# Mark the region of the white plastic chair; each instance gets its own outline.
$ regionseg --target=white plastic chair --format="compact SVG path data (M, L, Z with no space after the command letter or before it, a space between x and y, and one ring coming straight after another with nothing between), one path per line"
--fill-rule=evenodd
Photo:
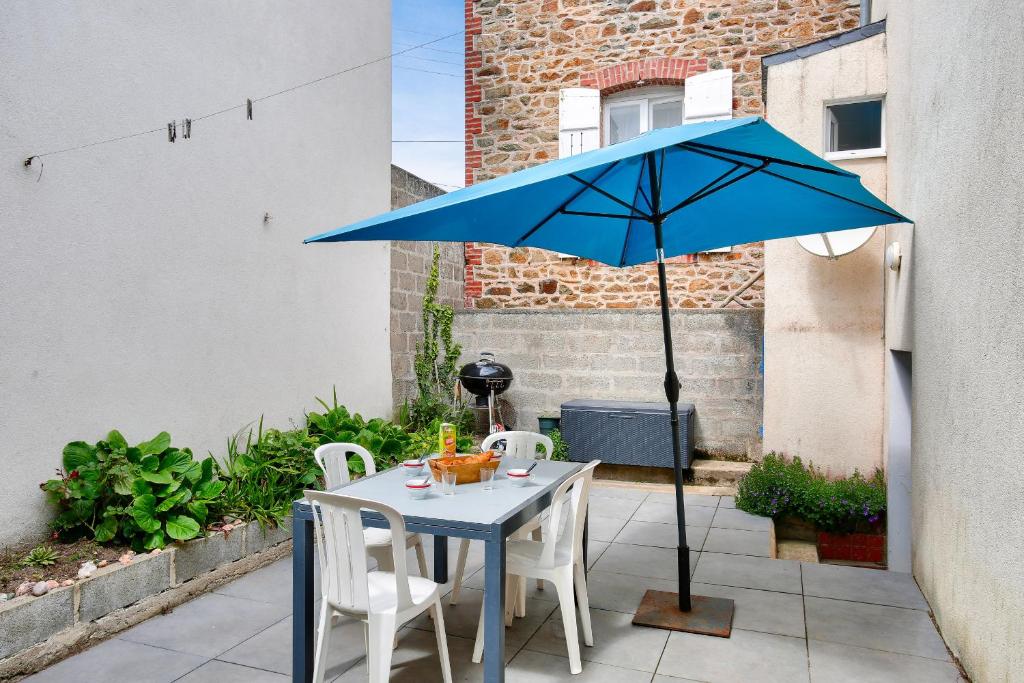
M350 479L348 464L349 454L354 454L361 458L367 475L376 474L376 468L372 454L362 446L352 443L330 443L318 447L314 453L316 461L324 473L326 488L333 489L348 483ZM392 533L389 529L367 528L364 532L364 542L367 554L377 562L379 568L385 571L393 571L391 556ZM420 575L428 578L427 562L422 540L419 534L407 533L405 548L415 548Z
M492 434L485 438L481 445L481 451L488 451L495 442L503 440L506 442L505 457L523 459L537 459L550 460L553 450L553 443L550 438L542 434L524 431L505 431ZM449 605L456 605L459 597L469 550L470 539L461 539L453 586L449 601ZM533 520L524 527L527 532L535 529L534 540L540 540L540 526L537 520ZM524 598L520 616L525 615L525 597ZM537 446L543 447L543 454L537 454ZM538 587L542 589L542 582L538 581ZM525 596L525 583L521 593Z
M600 461L592 461L560 485L553 496L549 514L544 520L544 541L521 539L508 540L506 548L506 570L509 575L542 579L552 581L557 591L572 674L582 673L582 666L577 629L575 595L578 602L584 644L590 647L594 645L584 562L583 539L589 495L594 469ZM478 664L482 659L484 614L482 608L472 660Z
M373 510L385 516L393 534L405 534L404 520L397 510L381 503L328 492L305 491L305 497L311 504L322 579L322 599L314 662L314 683L323 683L333 615L350 615L363 621L367 653L366 661L370 683L386 683L389 679L393 649L399 628L428 609L433 620L444 683L451 683L452 679L443 618L439 585L429 579L408 575L405 549L391 548L393 571L367 571L367 549L361 515L361 509Z

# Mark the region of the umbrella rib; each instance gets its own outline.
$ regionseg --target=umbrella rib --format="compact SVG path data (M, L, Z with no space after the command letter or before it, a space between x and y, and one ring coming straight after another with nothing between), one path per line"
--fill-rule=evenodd
M755 159L762 161L766 160L777 164L834 175L840 175L850 177L855 177L857 175L840 169L829 169L770 156L738 151L690 141L682 143L678 146L695 151L706 150ZM729 159L731 162L736 160Z
M581 211L566 209L562 209L558 212L565 215L570 215L590 217L613 218L630 220L643 217L636 215L612 214L599 212Z
M510 246L518 246L531 236L553 218L563 211L563 210L584 192L589 188L582 187L566 201L560 205L534 226L517 240ZM615 160L594 179L594 183L598 181L619 164L619 160Z
M643 197L650 211L654 211L652 203L643 190L642 185L643 174L647 161L646 154L641 161L637 181L636 190L634 194L634 203L638 193ZM624 237L623 246L620 256L620 267L625 266L626 256L633 222L631 220L627 225L626 233Z
M619 204L630 211L640 215L645 218L651 218L642 212L634 206L624 201L604 190L596 186L594 183L586 181L572 173L567 176L576 181Z
M894 212L876 207L809 184L763 168L758 168L748 163L711 153L703 150L682 145L678 145L680 148L717 159L730 162L758 170L767 175L839 199L846 202L896 218L898 222L909 222L906 218ZM849 174L849 177L857 178L856 174Z
M764 161L760 167L751 167L739 175L720 185L715 185L742 166L738 164L696 192L686 199L677 204L661 215L666 217L683 208L723 189L757 172L762 170L768 165L769 161Z

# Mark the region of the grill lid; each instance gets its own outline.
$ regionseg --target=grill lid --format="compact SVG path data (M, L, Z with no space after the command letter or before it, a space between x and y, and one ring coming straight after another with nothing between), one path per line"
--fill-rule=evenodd
M487 395L493 390L495 394L500 394L509 388L513 379L513 373L509 367L494 360L494 354L490 352L482 352L479 360L464 366L460 371L458 377L464 387L471 393L478 395Z

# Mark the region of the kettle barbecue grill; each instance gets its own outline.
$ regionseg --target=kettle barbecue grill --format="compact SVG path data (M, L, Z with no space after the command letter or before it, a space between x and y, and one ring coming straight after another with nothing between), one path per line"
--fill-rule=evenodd
M510 387L514 378L511 370L508 366L494 360L494 354L490 352L481 352L479 360L465 365L459 372L458 377L463 387L470 393L477 397L475 403L477 407L487 407L489 433L496 431L495 424L504 424L496 398ZM498 419L496 423L495 416L496 411Z

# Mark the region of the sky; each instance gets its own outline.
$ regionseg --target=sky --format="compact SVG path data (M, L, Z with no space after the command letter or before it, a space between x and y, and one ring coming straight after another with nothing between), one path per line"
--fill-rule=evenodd
M463 72L464 58L463 17L465 0L392 0L392 52L397 52L454 33L458 34L392 59L392 140L453 140L457 142L432 143L392 142L393 163L449 191L464 185L464 116L463 112L464 80Z

